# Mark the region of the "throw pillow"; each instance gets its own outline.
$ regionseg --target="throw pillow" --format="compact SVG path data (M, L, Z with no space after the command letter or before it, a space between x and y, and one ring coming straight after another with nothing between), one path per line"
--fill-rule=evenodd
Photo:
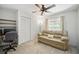
M54 35L54 38L61 38L61 35Z
M49 34L48 35L49 38L53 38L53 35Z

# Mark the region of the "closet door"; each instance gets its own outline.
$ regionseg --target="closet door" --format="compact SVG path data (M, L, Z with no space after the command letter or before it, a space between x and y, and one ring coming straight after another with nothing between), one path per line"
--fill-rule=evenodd
M21 38L22 43L26 42L30 40L30 19L24 16L21 16L21 31L20 29L21 33L22 39Z

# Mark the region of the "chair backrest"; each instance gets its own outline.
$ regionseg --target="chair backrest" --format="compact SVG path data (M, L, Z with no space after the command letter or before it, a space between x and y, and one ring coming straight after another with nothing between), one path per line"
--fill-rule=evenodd
M4 34L3 32L4 36L7 32L16 31L16 29L14 28L9 28L11 29L4 28Z
M8 31L5 35L5 40L18 40L17 36L18 38L18 36L16 31L10 31L9 33Z

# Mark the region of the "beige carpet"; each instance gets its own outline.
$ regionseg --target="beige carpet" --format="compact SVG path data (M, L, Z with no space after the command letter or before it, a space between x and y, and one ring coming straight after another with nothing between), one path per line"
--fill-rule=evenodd
M50 46L45 44L32 41L28 42L27 42L20 45L16 48L16 51L14 51L12 50L7 53L12 54L76 54L77 52L76 48L72 47L69 48L69 51L63 51Z

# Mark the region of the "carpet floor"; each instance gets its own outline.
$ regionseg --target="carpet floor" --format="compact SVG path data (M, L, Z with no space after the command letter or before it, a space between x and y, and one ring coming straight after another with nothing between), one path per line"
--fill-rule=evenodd
M69 50L68 51L64 51L60 50L48 45L42 43L31 41L24 43L20 45L16 48L16 51L11 50L7 53L10 54L76 54L77 53L77 49L73 47L69 47Z

